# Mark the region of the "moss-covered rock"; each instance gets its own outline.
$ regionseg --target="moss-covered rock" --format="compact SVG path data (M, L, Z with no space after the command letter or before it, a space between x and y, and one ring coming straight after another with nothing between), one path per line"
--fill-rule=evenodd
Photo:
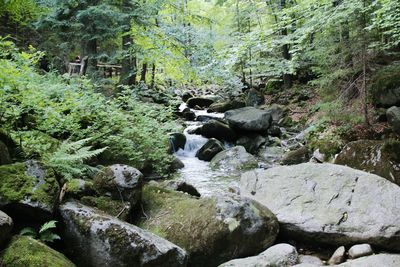
M1 141L0 142L0 165L10 164L11 163L11 159L10 154L6 145Z
M301 148L291 151L285 154L282 159L281 162L283 165L291 165L303 163L307 162L310 160L311 154L309 150L306 146L302 146Z
M91 267L106 266L116 266L123 267L127 266L166 267L180 267L186 266L187 256L184 250L166 240L140 228L131 224L122 221L106 214L94 208L89 207L78 202L70 201L61 205L59 209L62 221L64 225L63 230L62 237L66 245L66 254L70 256L79 266Z
M353 168L370 172L385 178L399 185L400 185L400 141L394 140L379 141L377 140L359 140L347 144L341 152L337 156L335 160L335 164L346 165Z
M246 170L258 167L258 162L254 156L246 152L246 149L242 146L236 146L218 153L211 161L210 166L214 169L220 169L233 172L238 171Z
M138 202L139 204L141 197L141 192L143 175L140 171L135 168L126 165L116 164L105 168L94 177L94 187L97 192L101 195L110 195L114 200L125 201L130 203L133 208Z
M215 266L223 262L236 257L246 256L257 253L268 247L273 243L278 232L278 226L275 216L267 209L251 201L243 199L237 196L222 196L217 199L207 198L197 199L182 193L151 185L146 185L143 191L143 203L146 216L139 222L139 226L152 232L184 248L189 254L189 266Z
M53 171L45 168L35 161L28 161L26 162L0 166L0 207L8 213L11 217L24 218L24 220L46 221L46 220L50 219L59 193L59 186L54 175Z
M23 236L16 236L9 245L3 253L2 258L2 266L7 267L43 267L47 266L58 267L71 267L76 266L62 254L56 251L42 243L29 237Z
M90 196L94 195L95 192L93 182L91 181L80 179L70 179L66 184L66 196L74 198L79 199L85 196Z
M370 88L370 92L372 93L372 98L373 102L376 106L380 106L388 108L392 106L400 106L400 64L397 63L383 68L379 71L373 76Z
M119 200L114 200L110 197L106 196L85 196L81 198L81 202L86 205L97 208L102 211L110 215L118 218L124 221L128 221L130 220L131 212L131 207L129 202L123 202Z
M400 135L400 107L392 107L387 110L386 115L388 122L394 132Z

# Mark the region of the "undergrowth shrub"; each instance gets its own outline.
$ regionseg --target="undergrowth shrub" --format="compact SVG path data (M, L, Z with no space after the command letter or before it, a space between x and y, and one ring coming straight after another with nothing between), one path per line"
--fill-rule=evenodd
M17 51L14 45L10 42L0 38L0 127L14 138L15 142L21 146L27 158L40 158L49 150L55 151L57 147L65 140L75 141L90 138L89 145L96 149L109 147L99 158L97 164L126 163L141 169L150 166L160 174L166 174L172 161L172 157L167 153L168 141L167 133L174 130L174 124L170 122L172 118L172 111L160 105L152 105L143 103L134 98L132 92L128 89L124 90L117 98L109 98L97 92L90 80L51 73L41 75L36 71L35 66L42 54L31 49L29 53Z

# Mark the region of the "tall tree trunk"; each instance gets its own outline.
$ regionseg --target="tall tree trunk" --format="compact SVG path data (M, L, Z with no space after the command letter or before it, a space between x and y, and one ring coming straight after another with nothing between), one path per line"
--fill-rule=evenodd
M150 88L153 89L154 89L155 85L155 80L156 66L154 62L152 65L151 83L151 84Z
M97 53L97 41L98 40L94 39L86 42L85 41L83 52L83 60L85 57L89 57L87 59L87 63L86 70L84 74L86 74L90 75L94 74L97 68L97 57L96 59Z
M130 16L126 16L124 23L123 32L125 33L122 38L122 43L123 57L121 61L122 68L121 71L120 79L119 83L122 85L132 85L136 84L136 74L137 72L136 57L132 55L129 50L132 45L133 45L134 41L130 34L131 26L131 20ZM121 0L121 9L123 13L128 14L132 12L132 2L129 0Z
M141 72L141 76L140 81L144 82L145 84L146 80L147 68L147 63L143 63Z
M126 35L122 37L122 46L124 54L123 59L122 57L121 64L122 66L120 79L119 83L122 85L132 85L136 84L136 72L137 74L136 58L131 55L129 51L130 46L133 44L133 40L130 35Z
M285 73L282 78L283 78L284 86L287 89L292 87L293 79L291 74ZM289 50L289 46L288 44L284 44L282 47L282 55L285 60L289 61L291 58L291 56ZM283 10L286 6L286 0L281 0L280 5L280 9ZM285 27L281 32L282 36L287 36L288 34L287 28Z

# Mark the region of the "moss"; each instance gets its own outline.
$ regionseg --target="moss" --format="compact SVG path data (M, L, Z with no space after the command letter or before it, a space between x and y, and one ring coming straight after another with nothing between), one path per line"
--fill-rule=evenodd
M110 197L104 196L97 197L89 196L85 196L80 199L82 203L90 206L95 207L112 216L118 217L123 220L128 220L129 218L129 214L130 208L129 204L125 204L120 201L114 200L113 201Z
M45 182L37 187L37 178L26 174L26 165L23 163L16 163L16 164L0 166L0 194L2 203L13 203L22 201L26 199L52 206L54 204L54 200L58 192L58 185L53 173L47 169L46 172Z
M2 259L2 266L7 267L42 267L46 266L59 267L70 267L75 266L72 262L67 259L64 255L56 251L42 243L29 237L23 236L16 236L12 241L6 250L4 251Z
M387 153L388 156L390 160L391 160L398 163L400 162L400 142L399 140L391 139L385 142L382 149L383 152Z
M210 255L217 244L214 244L224 238L225 234L229 230L221 221L216 218L217 210L215 200L211 199L198 199L190 197L182 193L160 188L155 186L145 186L143 192L143 200L146 213L148 219L139 222L139 226L165 238L170 241L185 249L191 254L198 252L210 251Z

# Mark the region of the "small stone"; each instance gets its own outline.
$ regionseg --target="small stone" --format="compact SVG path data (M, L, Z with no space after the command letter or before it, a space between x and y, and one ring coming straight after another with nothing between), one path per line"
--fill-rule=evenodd
M358 244L360 245L355 245L350 248L348 253L350 258L353 259L359 258L364 256L368 256L373 254L373 251L370 245L368 244Z
M329 265L334 265L339 264L343 262L344 262L345 254L345 248L346 247L342 246L335 250L335 251L331 257L328 262Z
M299 263L308 264L317 265L315 266L320 266L324 265L324 264L321 259L317 258L319 257L308 255L300 255L299 258Z

